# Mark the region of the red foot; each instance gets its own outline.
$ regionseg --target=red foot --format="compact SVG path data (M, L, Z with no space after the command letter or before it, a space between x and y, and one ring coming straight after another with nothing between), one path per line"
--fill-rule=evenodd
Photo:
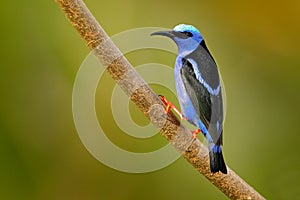
M182 120L186 120L187 122L187 118L183 116L183 114L169 101L162 95L159 95L159 96L161 100L164 104L166 106L165 113L166 111L166 115L170 110L171 108L179 115ZM195 140L197 137L197 133L198 135L201 131L202 132L199 128L196 130L192 131L193 137Z
M159 95L159 96L164 104L165 104L166 108L165 112L167 113L169 112L171 108L179 115L181 119L186 120L188 119L186 118L185 118L181 112L169 101L162 95Z
M192 132L194 140L195 138L196 140L197 136L201 131L199 128L197 129L193 131Z

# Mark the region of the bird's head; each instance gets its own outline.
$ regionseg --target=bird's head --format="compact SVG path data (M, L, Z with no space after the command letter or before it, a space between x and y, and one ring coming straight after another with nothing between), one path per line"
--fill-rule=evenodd
M177 44L178 48L178 54L182 56L188 55L190 53L196 49L199 45L203 39L203 38L200 32L194 26L190 25L182 24L178 24L180 25L175 26L173 30L164 31L160 31L152 33L151 35L159 35L166 36L170 38Z

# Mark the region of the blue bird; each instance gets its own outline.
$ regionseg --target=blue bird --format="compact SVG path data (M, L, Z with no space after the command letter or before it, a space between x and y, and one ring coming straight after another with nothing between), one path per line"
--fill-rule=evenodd
M198 127L198 130L193 132L194 138L197 133L202 132L208 141L208 145L210 161L210 169L212 173L221 172L226 174L227 170L222 153L223 115L223 106L221 86L217 65L209 51L201 34L194 26L190 25L181 24L176 26L173 30L155 32L150 35L160 35L169 37L175 42L178 48L178 55L176 59L175 67L174 71L176 84L177 95L181 109L182 115L175 106L168 101L162 96L160 97L167 106L167 112L171 107L180 115L182 119L186 119L190 123Z

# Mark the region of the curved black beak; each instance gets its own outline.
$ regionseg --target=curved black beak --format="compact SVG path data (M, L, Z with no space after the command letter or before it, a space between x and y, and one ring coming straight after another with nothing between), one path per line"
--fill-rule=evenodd
M176 35L174 35L174 31L170 30L172 31L160 31L151 33L151 36L156 35L166 36L170 38L172 38Z

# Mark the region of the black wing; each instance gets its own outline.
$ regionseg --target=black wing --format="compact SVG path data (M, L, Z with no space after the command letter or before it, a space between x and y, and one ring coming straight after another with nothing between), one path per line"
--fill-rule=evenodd
M216 65L212 57L206 49L199 45L199 46L194 52L187 56L182 60L183 65L181 71L181 77L186 90L195 109L202 122L203 122L210 134L215 144L222 144L222 134L223 112L223 106L222 99L221 88L219 94L211 94L209 90L198 80L192 64L188 59L193 59L197 64L198 69L201 73L202 77L205 81L212 89L216 89L220 83L219 76Z

